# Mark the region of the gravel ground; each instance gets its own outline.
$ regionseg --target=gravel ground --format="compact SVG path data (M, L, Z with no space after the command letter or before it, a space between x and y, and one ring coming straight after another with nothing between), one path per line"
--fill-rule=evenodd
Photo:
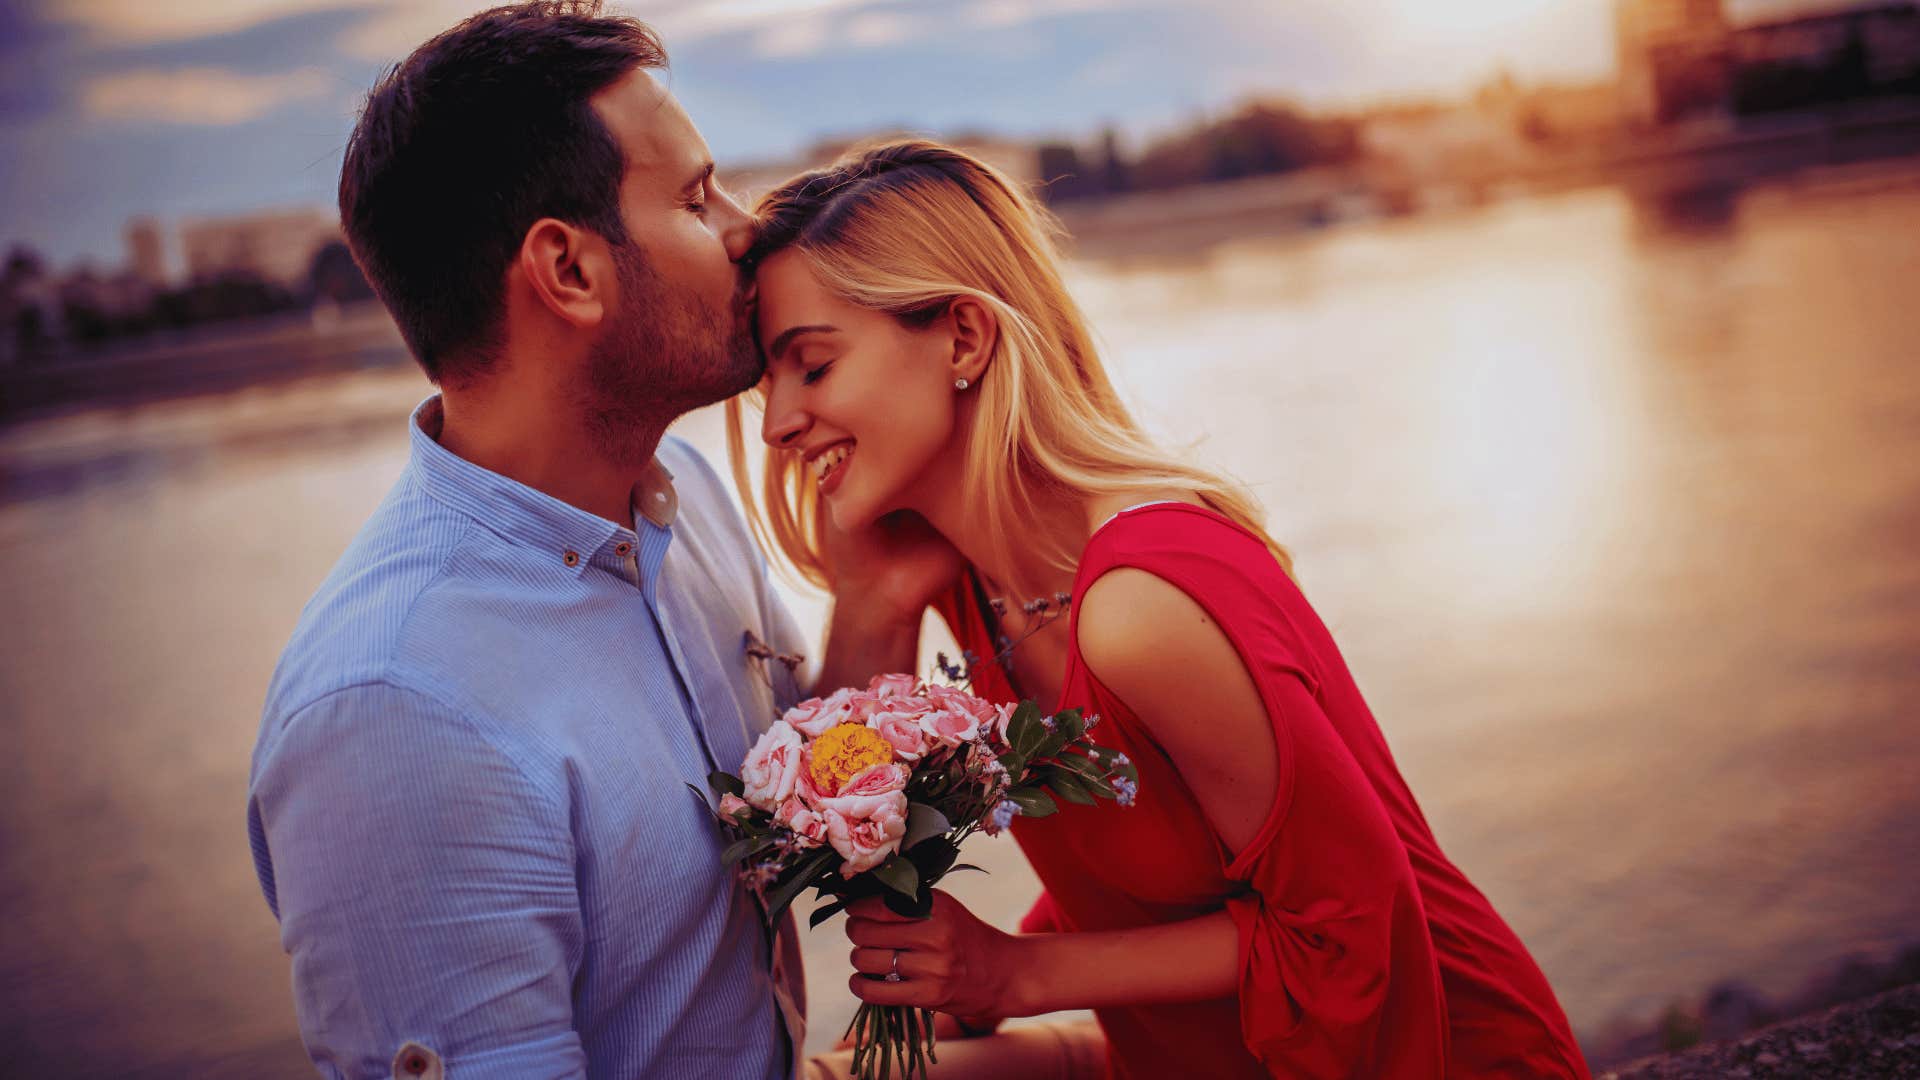
M1821 1012L1776 1024L1734 1041L1721 1042L1671 1054L1647 1058L1600 1074L1601 1080L1717 1080L1725 1078L1816 1080L1835 1077L1850 1080L1920 1080L1920 985L1911 985Z

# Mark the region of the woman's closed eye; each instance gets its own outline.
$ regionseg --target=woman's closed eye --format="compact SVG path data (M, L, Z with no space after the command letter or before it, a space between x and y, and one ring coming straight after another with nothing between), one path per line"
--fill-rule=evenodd
M802 379L803 385L812 385L818 382L832 366L832 362L830 361L805 371Z

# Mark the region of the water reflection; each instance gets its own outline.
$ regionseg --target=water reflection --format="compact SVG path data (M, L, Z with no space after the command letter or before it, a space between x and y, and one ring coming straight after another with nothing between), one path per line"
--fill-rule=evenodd
M1357 673L1442 841L1534 947L1580 1030L1739 974L1775 992L1844 951L1890 949L1920 918L1920 797L1911 781L1920 659L1920 370L1913 365L1920 184L1867 177L1745 192L1712 229L1673 231L1620 193L1594 192L1280 239L1245 238L1170 260L1078 264L1073 283L1107 343L1119 381L1150 426L1252 483ZM268 672L304 601L402 465L404 413L426 389L414 375L365 373L289 388L71 417L0 432L0 581L11 617L0 625L0 677L16 751L0 757L0 911L11 930L0 949L0 1032L20 1069L121 1076L135 1063L177 1076L298 1074L286 965L251 873L241 827L246 763ZM1009 845L984 851L996 874L955 883L991 918L1010 923L1034 887ZM810 948L817 1037L830 1043L844 1017L843 947L827 932ZM710 410L680 429L717 458L721 428ZM818 624L819 598L795 596L804 619Z

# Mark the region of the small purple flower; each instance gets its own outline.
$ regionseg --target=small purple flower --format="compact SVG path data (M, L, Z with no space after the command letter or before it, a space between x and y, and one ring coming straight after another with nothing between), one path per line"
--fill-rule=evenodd
M1012 821L1019 813L1018 806L1011 801L1003 799L992 808L987 819L986 830L990 836L996 836L1011 825Z
M1134 805L1137 794L1137 783L1125 777L1117 777L1111 782L1117 794L1117 803L1125 808Z
M1089 715L1086 719L1083 730L1088 731L1092 731L1099 723L1101 718L1099 713L1094 713Z

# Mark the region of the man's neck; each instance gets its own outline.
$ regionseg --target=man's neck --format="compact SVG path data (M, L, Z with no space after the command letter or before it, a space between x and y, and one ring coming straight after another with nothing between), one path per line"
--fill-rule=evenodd
M626 528L633 528L632 491L664 436L666 424L636 434L629 444L635 460L612 461L596 446L572 411L552 402L540 402L526 397L442 392L443 423L437 442L454 455Z

